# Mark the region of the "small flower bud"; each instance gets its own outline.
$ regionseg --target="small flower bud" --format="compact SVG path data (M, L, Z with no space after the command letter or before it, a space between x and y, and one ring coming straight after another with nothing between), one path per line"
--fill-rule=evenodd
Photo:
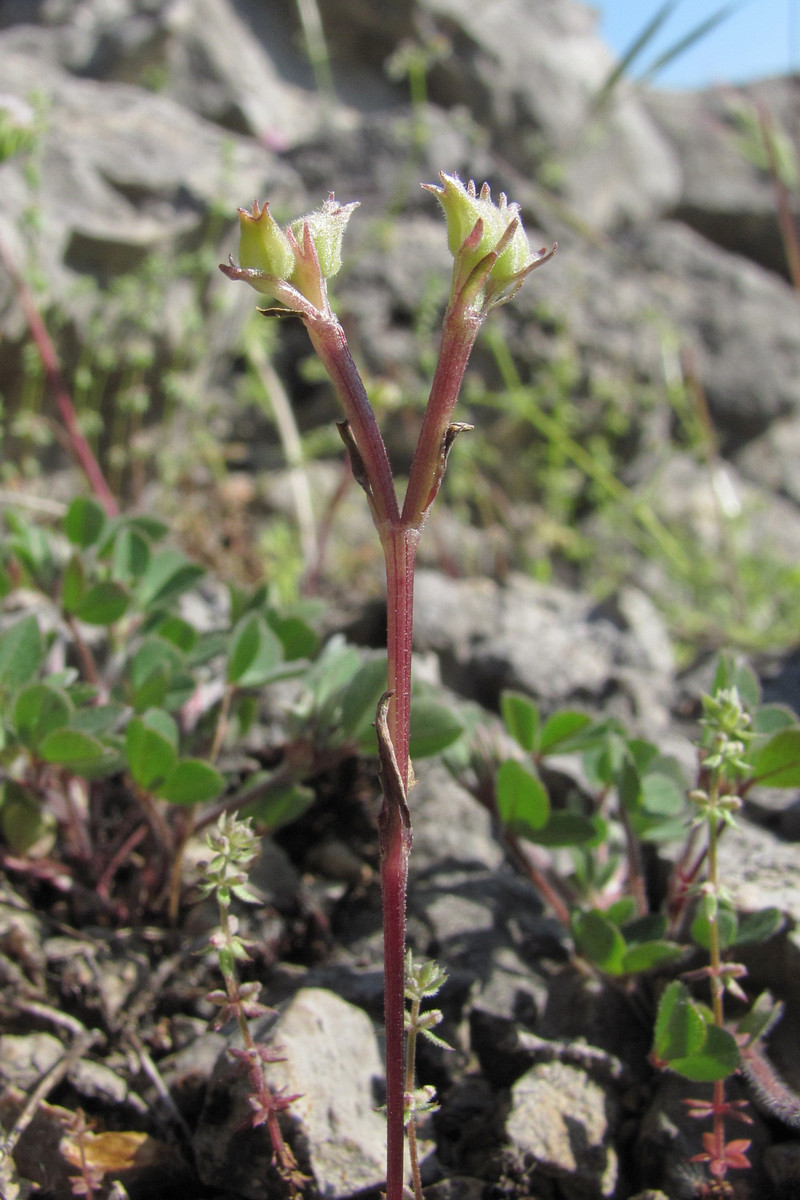
M342 264L341 251L343 236L352 212L359 206L358 201L343 205L337 204L332 192L320 209L296 220L291 223L291 231L298 245L303 246L304 227L307 223L316 252L322 278L330 278L340 270Z
M532 256L520 216L519 205L508 201L502 192L497 203L492 200L490 186L485 182L478 194L473 180L466 185L457 176L441 173L442 186L422 185L435 194L445 212L448 228L448 244L456 262L453 290L455 294L463 287L479 264L485 263L486 275L482 284L484 302L496 303L514 293L528 273L552 254L544 251ZM486 256L496 256L494 262Z
M258 203L254 202L252 213L239 208L240 232L239 258L241 269L256 272L248 280L255 289L267 295L273 295L272 280L288 280L295 268L295 258L292 246L288 238L269 212L268 202L259 210Z

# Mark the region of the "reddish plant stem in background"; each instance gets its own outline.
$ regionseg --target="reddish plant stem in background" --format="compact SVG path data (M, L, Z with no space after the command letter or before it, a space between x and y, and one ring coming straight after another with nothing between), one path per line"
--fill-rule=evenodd
M86 476L93 493L110 517L118 515L118 506L99 465L86 439L80 430L72 401L65 384L55 348L25 280L15 266L9 250L0 239L0 258L15 287L18 299L42 363L48 384L55 397L63 424L66 430L73 455Z
M762 141L775 194L777 216L792 283L796 293L800 299L800 242L793 218L791 200L788 189L781 176L775 145L775 137L772 121L769 113L763 103L756 106Z

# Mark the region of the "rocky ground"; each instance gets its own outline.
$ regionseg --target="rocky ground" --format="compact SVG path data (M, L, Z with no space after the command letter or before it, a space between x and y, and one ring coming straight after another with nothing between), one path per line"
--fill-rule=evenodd
M796 295L787 281L771 180L742 134L757 99L783 128L794 129L800 95L795 79L679 96L620 87L600 116L592 103L612 64L588 9L570 0L501 3L321 3L336 101L315 82L292 6L243 0L0 1L0 98L41 106L34 162L0 162L0 246L5 262L34 266L38 303L54 326L70 380L97 317L97 296L111 310L113 280L157 256L204 245L220 212L265 196L286 213L305 211L330 191L362 203L340 292L348 335L386 404L392 454L403 469L416 429L391 398L420 390L421 295L443 300L450 264L439 218L417 185L444 168L491 181L521 203L529 231L560 252L496 318L523 380L572 358L571 401L591 406L604 391L635 397L685 371L708 407L714 473L669 446L669 412L655 404L629 422L625 481L664 521L680 516L710 557L719 555L718 492L747 516L745 539L791 566L800 546L795 450L800 436L800 331ZM655 989L607 981L573 961L569 939L498 842L488 812L438 764L421 766L411 803L415 829L408 930L415 953L438 959L450 975L440 1000L451 1053L425 1048L419 1075L438 1089L442 1109L422 1132L428 1198L568 1200L699 1195L690 1160L698 1144L680 1103L692 1089L648 1065ZM231 1030L211 1031L207 990L219 984L204 948L215 919L205 903L188 904L174 928L154 914L126 924L86 888L6 858L0 903L0 1125L16 1146L0 1169L2 1198L71 1196L81 1138L64 1124L79 1106L110 1137L96 1152L109 1166L94 1194L177 1200L280 1197L265 1133L248 1129L245 1089L227 1053ZM355 758L315 781L316 803L303 825L266 840L254 880L265 904L241 915L272 1015L258 1032L285 1052L272 1081L299 1096L285 1122L313 1197L379 1196L383 1167L380 932L374 763ZM678 672L672 635L654 602L670 595L662 567L639 563L605 602L562 583L539 584L515 570L513 528L527 528L538 510L529 497L512 510L504 530L478 534L447 513L429 531L428 567L418 580L416 628L420 670L484 709L489 726L505 686L536 696L546 711L565 703L614 716L689 762L707 657ZM281 511L279 456L254 410L229 403L242 368L233 349L253 302L212 272L199 288L167 273L148 337L147 415L137 434L145 448L159 441L170 373L188 363L184 387L198 406L172 417L176 448L194 420L233 451L261 499ZM747 961L754 989L768 987L787 1007L768 1049L786 1083L800 1089L797 812L790 800L778 811L751 805L743 831L726 838L724 866L744 907L778 906L788 925ZM798 1135L740 1084L754 1108L753 1167L740 1193L762 1200L788 1200L800 1193ZM383 629L369 522L343 508L350 563L367 550L365 599L338 586L328 625L375 646ZM0 271L0 385L7 413L24 410L27 334L9 273ZM280 329L272 357L307 429L336 415L326 390L297 371L301 330ZM413 112L385 62L412 43L428 48L427 105ZM797 663L790 653L759 661L768 696L798 706ZM122 313L112 342L125 362L141 344L142 329ZM472 369L477 384L496 384L497 362L480 346ZM584 535L617 553L614 535L587 514ZM110 421L119 381L111 370L98 409ZM181 506L152 484L142 493L171 515ZM200 311L204 354L191 351L188 330ZM26 449L18 421L5 445ZM389 232L379 223L401 209L403 221ZM484 436L503 435L488 413Z

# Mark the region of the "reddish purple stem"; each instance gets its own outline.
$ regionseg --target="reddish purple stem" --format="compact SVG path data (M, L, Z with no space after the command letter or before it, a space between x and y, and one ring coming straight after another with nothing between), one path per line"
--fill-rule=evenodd
M73 455L86 476L93 493L102 505L108 517L118 516L118 506L99 465L86 439L80 430L72 401L64 381L55 348L25 280L14 265L12 257L6 246L0 241L0 258L14 284L21 307L41 360L47 381L55 397Z

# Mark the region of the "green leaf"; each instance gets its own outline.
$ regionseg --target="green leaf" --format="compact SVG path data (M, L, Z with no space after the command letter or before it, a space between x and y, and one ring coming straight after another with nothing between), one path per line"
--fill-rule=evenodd
M102 581L91 587L74 610L74 615L86 624L102 626L111 625L123 615L131 601L128 593L117 583L110 581Z
M293 784L267 791L263 798L247 806L243 811L243 815L252 817L258 825L263 825L272 832L296 820L304 814L315 800L314 790L302 784ZM248 791L253 781L248 779Z
M65 766L77 774L83 774L86 770L102 768L110 756L110 752L100 740L80 730L68 726L58 728L49 733L39 745L38 752L43 760Z
M14 708L13 721L20 741L31 750L36 751L42 740L52 731L69 723L72 705L66 693L59 689L44 683L28 685L18 696Z
M169 526L162 521L149 515L139 515L126 518L128 526L142 533L152 544L163 540L169 531Z
M177 751L179 742L179 733L176 721L169 713L157 707L155 707L142 714L141 719L147 727L158 733Z
M693 1002L685 985L675 980L665 989L658 1006L654 1035L653 1053L657 1059L670 1064L676 1059L682 1059L699 1051L706 1040L706 1026L704 1018Z
M622 974L626 946L622 935L614 923L598 910L591 910L587 912L578 912L574 914L572 922L572 931L578 953L608 973L614 975Z
M376 717L377 706L387 687L387 660L383 655L365 660L344 688L341 699L340 725L343 732L361 743L369 754L377 751L377 739L372 725Z
M566 810L556 810L551 813L547 822L542 828L520 830L522 836L538 845L548 846L552 848L584 845L595 841L598 830L593 820L581 814Z
M670 1068L693 1082L714 1082L732 1075L740 1066L740 1053L733 1035L726 1030L713 1024L708 1024L706 1028L707 1037L700 1050L686 1056L673 1058L669 1063Z
M550 815L550 803L548 793L540 778L515 759L508 759L500 765L497 775L495 789L498 815L503 825L513 832L527 837L540 831L546 824Z
M159 621L155 628L155 633L161 638L169 642L185 655L193 650L198 640L198 631L187 621L175 614L170 614Z
M180 551L167 549L159 552L152 556L144 576L141 580L137 592L138 605L145 609L164 605L188 589L206 573L203 567L189 561Z
M123 705L114 703L81 708L73 712L69 722L72 727L97 737L101 737L118 728L126 713L126 709Z
M531 753L535 750L539 723L539 709L527 696L517 692L507 691L501 695L501 715L508 733L526 753Z
M636 902L632 896L624 896L619 899L608 906L605 910L605 915L616 925L621 928L627 923L629 923L635 918L636 910Z
M163 704L171 685L173 677L182 666L182 656L172 643L160 637L151 635L142 642L130 661L128 675L132 704L138 712Z
M798 716L789 707L779 704L761 705L756 711L753 717L752 730L755 736L763 735L768 736L787 728L798 728Z
M242 687L257 686L266 682L273 676L283 660L280 641L257 612L245 615L232 632L227 667L227 681Z
M591 719L587 714L569 710L564 710L555 713L548 718L542 729L537 753L543 756L554 752L565 753L584 748L585 740L580 737L591 725Z
M686 952L685 948L675 943L665 940L653 940L640 943L627 948L623 957L622 967L625 974L636 974L652 970L676 961L683 957Z
M754 1042L766 1034L779 1018L781 1010L769 992L762 992L757 998L748 1012L742 1017L737 1026L737 1032L747 1036L748 1043Z
M313 697L315 711L322 711L340 694L362 665L360 654L354 646L347 644L341 635L335 635L326 645L321 654L306 675L306 686Z
M301 617L293 615L282 616L270 611L266 616L267 622L281 643L284 660L288 662L312 658L319 652L319 637L313 628Z
M690 929L691 938L704 950L710 950L712 924L715 914L720 948L725 949L735 941L738 927L738 919L736 913L729 905L719 902L715 896L707 894L700 897Z
M759 911L739 915L738 930L735 937L730 944L736 946L765 941L781 930L785 923L784 914L778 909L774 907L769 907Z
M619 769L616 774L615 783L618 791L620 803L628 812L635 812L640 808L642 796L642 782L641 777L631 757L626 755Z
M158 795L169 802L184 805L191 805L215 799L225 788L226 782L222 774L206 761L199 759L187 758L179 761L165 782L156 789Z
M763 786L781 788L800 787L800 729L785 729L775 734L768 742L757 750L752 758L752 775L756 782Z
M452 708L430 696L423 695L412 699L410 719L410 755L412 759L426 758L440 753L457 741L464 731L463 726L457 714Z
M85 593L85 575L82 561L78 555L73 555L68 562L64 570L61 583L61 605L66 613L74 613Z
M148 568L151 557L150 544L143 534L125 523L118 531L114 537L111 556L111 575L114 580L128 584L132 584L144 576Z
M35 616L29 615L16 622L0 634L0 687L15 688L26 684L33 679L42 661L44 650L40 630Z
M151 727L140 717L133 717L129 723L126 731L125 746L126 761L136 784L151 792L156 792L165 782L177 765L177 752L169 740L159 731Z
M101 537L106 521L105 509L93 498L87 496L74 499L70 504L64 519L64 532L71 543L83 549L93 546Z
M624 938L628 947L645 942L662 940L667 924L666 917L660 913L649 913L620 923Z
M761 696L761 687L757 676L750 666L742 659L735 659L728 655L720 655L717 664L715 674L710 693L712 697L722 690L736 688L745 706L753 711L758 706Z
M48 812L42 810L33 791L11 780L0 783L0 832L14 855L37 857L48 853L54 844L57 831L55 818Z
M674 779L666 775L656 772L652 772L644 775L641 781L641 804L646 813L666 817L672 817L682 812L686 805L686 793Z

